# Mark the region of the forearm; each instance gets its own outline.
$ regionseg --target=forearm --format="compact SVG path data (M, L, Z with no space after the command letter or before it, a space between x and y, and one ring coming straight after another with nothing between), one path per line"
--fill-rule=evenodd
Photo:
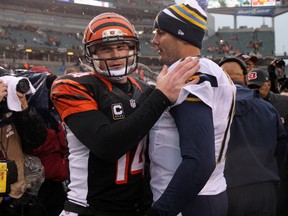
M98 111L92 111L75 114L68 117L65 120L67 124L76 137L96 155L105 160L117 160L131 148L137 145L141 139L145 136L164 111L171 103L163 93L158 90L154 90L144 103L129 116L122 120L111 124L104 114Z

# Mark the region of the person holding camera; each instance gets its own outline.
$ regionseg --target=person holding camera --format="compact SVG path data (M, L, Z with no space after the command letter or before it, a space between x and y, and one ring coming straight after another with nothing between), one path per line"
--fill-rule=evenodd
M8 91L10 83L3 77L9 74L2 68L0 78L0 156L0 215L8 216L19 215L35 215L32 213L25 213L24 208L24 202L28 205L30 204L25 192L27 188L24 171L25 167L25 160L18 128L14 125L28 118L31 123L31 127L25 127L21 128L22 132L31 134L33 131L37 131L37 135L30 136L29 142L41 145L40 144L45 140L46 134L44 122L40 116L29 106L24 93L21 93L15 90L18 99L14 98L21 107L19 111L14 111L9 108L8 104L10 91ZM11 75L11 79L16 78ZM26 210L30 212L30 209Z
M0 152L1 164L5 164L13 160L16 165L16 170L12 171L17 177L11 182L8 177L6 182L0 178L1 183L7 186L2 191L1 189L0 202L4 199L9 199L9 197L16 198L20 198L23 194L26 188L26 185L24 175L24 159L21 145L20 138L17 132L13 123L13 119L12 112L8 109L6 101L7 93L7 85L0 78L0 126L1 124L0 133L1 140L0 145ZM25 97L22 93L16 94L19 98L23 107L26 109L27 103L24 99ZM1 176L7 175L4 170L0 170Z
M283 79L284 80L286 78L285 69L285 62L283 59L279 58L275 58L268 66L269 79L271 83L271 85L270 90L275 93L279 93L279 85Z
M39 158L44 168L45 174L45 179L40 188L37 195L37 201L43 205L46 211L49 216L58 216L62 210L66 199L66 188L65 181L68 181L68 149L65 129L50 99L50 88L53 82L58 77L46 68L41 66L36 66L27 70L19 69L15 70L15 76L28 78L31 83L36 90L34 94L27 95L28 104L41 116L45 123L47 136L44 142L39 145L34 145L29 141L32 134L19 129L19 133L22 143L23 151ZM22 121L16 125L17 128L32 127L30 119L26 119L26 121ZM37 136L37 131L35 131L35 136Z

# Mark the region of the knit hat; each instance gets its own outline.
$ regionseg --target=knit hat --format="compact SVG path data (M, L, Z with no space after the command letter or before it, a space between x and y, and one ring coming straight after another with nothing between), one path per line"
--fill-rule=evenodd
M255 69L251 70L248 74L248 87L250 87L252 85L259 87L260 87L265 83L263 82L267 82L269 81L269 77L268 72L264 71L260 69Z
M185 3L177 4L170 6L159 12L155 19L154 24L154 28L160 29L165 31L201 49L202 47L202 41L205 33L206 27L207 16L205 12L207 8L207 4L206 0L186 0Z

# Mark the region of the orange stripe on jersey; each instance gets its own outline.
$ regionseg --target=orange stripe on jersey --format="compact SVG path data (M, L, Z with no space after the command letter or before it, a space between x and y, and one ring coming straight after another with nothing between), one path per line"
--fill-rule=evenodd
M66 79L68 80L64 79L66 80L61 79L60 80L56 80L53 84L52 89L55 85L56 87L60 82L60 84L64 83L66 84L77 85L77 87L83 90L88 90L83 86L79 84L79 83L72 80L70 80Z
M96 73L92 74L96 76L104 83L105 83L111 93L112 90L112 85L110 81L109 83L109 81L98 74Z
M142 91L142 89L140 85L138 84L134 78L128 76L127 78L131 81L131 83L135 85L138 89Z
M54 105L60 116L63 121L68 116L76 113L94 110L98 110L98 105L97 103L89 91L83 86L77 82L71 80L65 79L61 79L54 82L51 91L51 98Z

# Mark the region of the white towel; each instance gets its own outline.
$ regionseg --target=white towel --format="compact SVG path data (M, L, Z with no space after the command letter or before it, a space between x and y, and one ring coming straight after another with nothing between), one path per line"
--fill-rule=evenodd
M16 87L19 81L23 79L27 79L29 83L30 88L28 92L25 94L34 94L36 90L35 89L27 77L22 77L6 76L2 76L0 79L4 81L7 85L7 103L9 110L14 111L22 111L21 104L21 103L16 93Z

